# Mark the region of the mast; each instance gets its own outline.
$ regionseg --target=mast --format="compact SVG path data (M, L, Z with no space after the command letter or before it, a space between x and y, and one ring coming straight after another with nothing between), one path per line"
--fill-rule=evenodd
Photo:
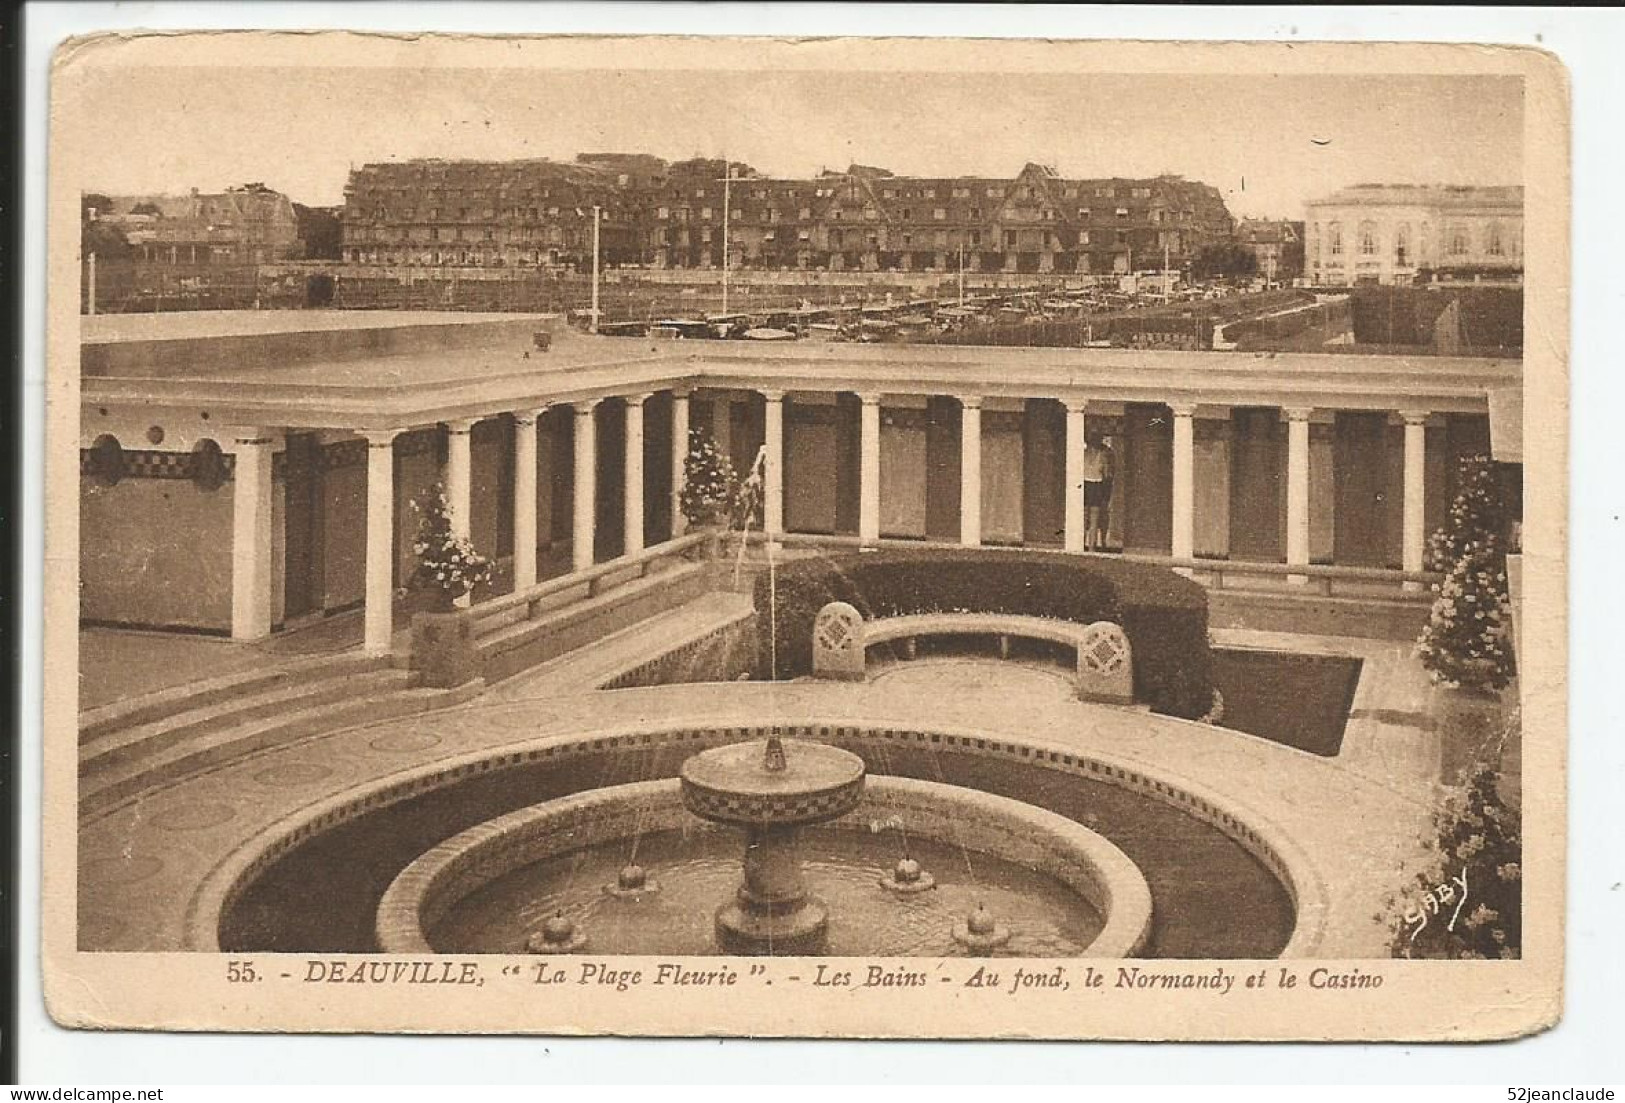
M962 239L959 245L958 295L958 304L960 308L964 308L965 289L964 282L965 254L965 245Z

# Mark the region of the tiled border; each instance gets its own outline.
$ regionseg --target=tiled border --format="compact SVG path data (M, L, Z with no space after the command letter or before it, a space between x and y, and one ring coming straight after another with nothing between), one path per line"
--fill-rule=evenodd
M978 850L1053 876L1083 897L1104 919L1104 927L1081 957L1130 958L1144 948L1152 927L1152 897L1142 873L1124 853L1102 836L1064 817L1027 804L972 789L912 779L883 776L869 778L861 804L833 827L864 831L873 816L904 816L913 836L957 843L965 826L975 827ZM676 779L662 779L591 791L521 809L468 829L430 849L404 869L384 892L376 916L376 936L384 953L434 954L426 933L460 900L517 867L622 837L640 829L652 832L677 828L687 820Z
M299 843L377 809L469 777L525 764L611 750L687 744L696 749L774 734L830 742L856 749L877 744L908 743L1009 760L1114 785L1163 802L1221 831L1255 857L1278 878L1296 907L1294 932L1280 957L1309 957L1322 940L1329 904L1325 883L1306 854L1290 835L1263 816L1167 768L1095 753L1083 754L1057 743L995 736L973 730L894 728L845 720L774 725L700 726L672 728L655 725L626 726L584 735L555 735L459 755L389 775L312 804L272 824L223 859L205 877L188 906L183 931L187 950L219 952L219 921L250 880Z
M129 449L122 452L124 468L120 481L130 479L192 481L197 478L200 463L205 462L197 451L172 451ZM234 480L235 455L221 452L215 457L221 482ZM80 476L87 479L96 476L94 449L80 449Z

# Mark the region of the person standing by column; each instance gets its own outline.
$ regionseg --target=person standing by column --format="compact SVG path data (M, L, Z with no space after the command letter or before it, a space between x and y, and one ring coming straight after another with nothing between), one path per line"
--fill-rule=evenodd
M1092 433L1086 438L1084 461L1085 551L1104 551L1109 523L1109 512L1115 468L1115 456L1102 434Z

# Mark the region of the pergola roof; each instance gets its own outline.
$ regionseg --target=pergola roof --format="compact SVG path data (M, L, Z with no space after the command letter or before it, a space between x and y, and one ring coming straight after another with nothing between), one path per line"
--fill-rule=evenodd
M337 429L403 428L669 387L699 386L755 390L957 395L1355 409L1488 413L1490 391L1519 391L1522 361L1484 358L1310 353L1246 353L1098 348L1025 348L895 344L699 341L597 337L557 331L548 352L520 340L537 320L514 315L376 314L369 312L261 312L246 320L201 313L167 325L193 336L177 336L147 315L140 322L87 320L86 346L101 339L140 341L139 328L150 325L159 345L227 336L218 363L190 348L188 371L100 375L82 380L83 403L207 407L234 424ZM474 344L377 355L346 349L336 356L314 355L287 364L244 357L244 340L327 329L375 330L426 324L442 327L467 322ZM107 337L107 329L124 329L123 337Z

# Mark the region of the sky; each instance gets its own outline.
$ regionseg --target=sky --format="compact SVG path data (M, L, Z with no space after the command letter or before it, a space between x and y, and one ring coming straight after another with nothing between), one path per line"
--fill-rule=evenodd
M933 73L456 70L329 68L101 70L88 91L85 138L96 155L81 188L115 194L208 191L257 180L312 206L341 203L348 170L363 163L417 157L500 159L524 157L567 159L582 151L647 152L669 159L726 155L770 175L801 176L858 162L905 174L1014 176L1028 160L1054 166L1063 176L1147 176L1170 171L1217 186L1235 216L1302 217L1303 201L1360 182L1502 184L1522 183L1522 87L1516 76L1282 76Z

